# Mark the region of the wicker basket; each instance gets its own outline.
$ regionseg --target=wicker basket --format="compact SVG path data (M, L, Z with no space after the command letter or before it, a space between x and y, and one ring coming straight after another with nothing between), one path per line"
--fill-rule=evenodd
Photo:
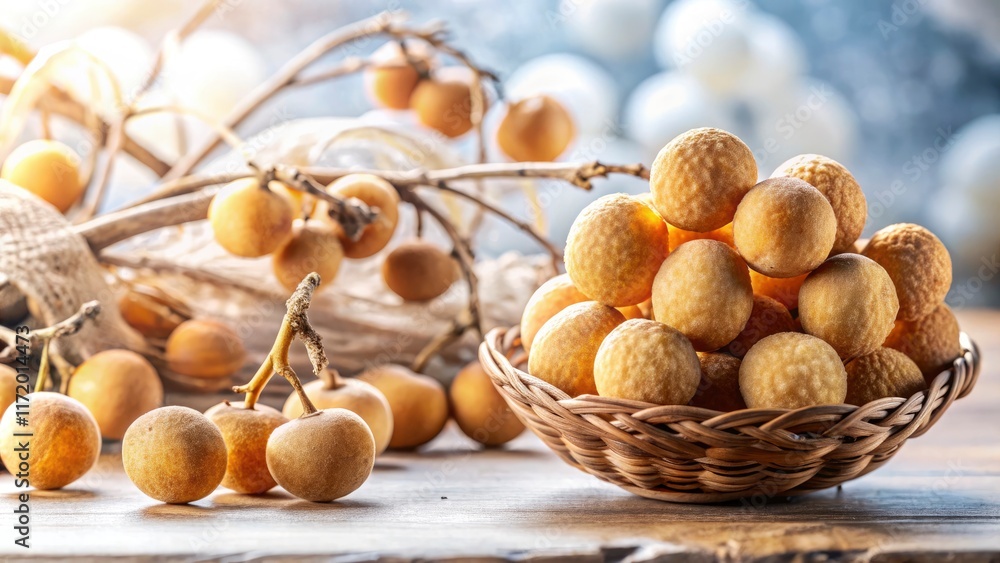
M747 498L759 503L775 496L789 496L830 488L866 474L888 461L908 438L921 435L933 425L954 400L969 394L979 373L979 350L966 334L960 335L964 354L955 360L952 368L935 377L929 389L907 398L884 398L863 406L829 405L796 409L748 409L725 413L687 406L667 406L589 395L572 398L555 387L515 367L524 363L525 354L520 346L519 329L490 331L480 349L480 359L491 379L519 418L567 463L633 493L649 498L682 503L713 503Z

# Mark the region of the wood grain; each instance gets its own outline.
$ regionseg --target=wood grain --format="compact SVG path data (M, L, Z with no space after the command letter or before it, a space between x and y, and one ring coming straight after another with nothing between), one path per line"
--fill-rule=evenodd
M980 343L985 360L981 379L971 395L959 401L927 435L910 441L887 466L838 490L823 491L792 500L769 499L758 504L735 503L708 506L667 504L633 496L564 465L532 435L523 435L503 450L481 451L451 428L421 454L390 454L380 459L369 482L341 502L325 505L296 500L280 490L258 498L219 492L190 506L167 506L142 496L123 475L119 455L106 453L96 469L65 491L31 493L32 549L13 546L13 480L5 473L0 480L0 495L6 500L0 521L4 533L0 555L60 559L70 556L152 558L159 556L244 559L278 557L286 560L457 559L546 561L559 559L652 561L733 560L798 561L835 559L888 561L948 559L956 561L1000 561L1000 362L1000 311L965 311L958 314L963 327Z

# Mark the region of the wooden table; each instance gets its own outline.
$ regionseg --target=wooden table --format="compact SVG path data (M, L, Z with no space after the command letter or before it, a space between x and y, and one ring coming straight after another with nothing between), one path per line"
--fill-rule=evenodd
M6 500L0 518L5 537L0 554L17 557L117 556L148 558L159 555L240 560L269 556L300 559L368 560L378 558L460 558L552 560L567 558L594 560L706 560L715 559L785 561L838 559L869 560L922 560L947 556L956 561L1000 559L1000 312L970 311L959 314L963 326L981 345L986 362L978 386L970 396L958 402L926 436L910 441L887 467L841 488L755 507L735 503L713 506L674 505L635 497L563 464L532 435L525 434L501 451L480 451L451 428L421 454L389 454L380 459L370 480L354 494L335 504L315 504L295 499L281 491L255 498L220 491L190 506L162 505L142 495L124 476L119 455L105 454L96 469L65 491L31 493L32 549L13 546L13 481L6 473L0 480L0 492Z

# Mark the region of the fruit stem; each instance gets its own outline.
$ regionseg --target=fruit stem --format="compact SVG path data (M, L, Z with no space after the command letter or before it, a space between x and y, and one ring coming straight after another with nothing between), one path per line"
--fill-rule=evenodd
M319 375L319 379L323 381L324 389L329 390L337 389L342 387L346 384L337 370L331 368L327 368Z
M48 327L32 331L32 338L42 343L42 350L38 375L35 386L35 392L44 391L51 367L50 354L50 345L53 340L79 332L87 321L95 318L101 313L101 307L98 301L90 301L81 306L78 311L66 319Z
M50 340L45 340L43 346L41 356L39 369L34 392L37 393L45 390L45 386L47 382L49 369L49 352Z

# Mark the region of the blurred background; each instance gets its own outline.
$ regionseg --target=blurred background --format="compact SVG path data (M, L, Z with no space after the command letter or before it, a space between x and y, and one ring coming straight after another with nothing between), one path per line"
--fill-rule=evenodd
M221 119L241 97L312 40L338 26L385 10L409 12L415 21L444 19L458 44L480 64L500 74L509 99L544 91L561 101L575 117L579 137L560 159L650 163L658 150L674 136L692 127L715 126L737 133L753 150L764 178L786 159L801 153L821 153L845 164L862 184L870 207L866 236L888 224L905 221L925 224L946 242L955 262L955 286L947 301L953 306L1000 305L1000 11L996 0L799 1L757 0L457 0L376 2L337 0L224 0L207 24L174 52L157 95ZM36 47L72 38L109 66L127 88L140 84L163 34L175 26L200 3L193 0L1 0L0 24ZM247 134L299 117L335 115L418 126L408 114L375 109L366 94L361 75L301 88L274 101L245 125ZM645 192L645 184L632 178L601 182L590 194L561 186L542 191L549 233L561 243L575 215L592 199L614 191ZM173 116L141 116L129 124L129 132L170 162L183 151ZM138 165L117 166L111 208L150 188L155 179ZM479 241L486 255L508 250L537 251L531 243L501 224L487 224ZM535 207L513 195L505 204L516 213L530 217ZM203 124L184 119L188 142L205 132ZM457 149L472 160L472 139L459 139ZM368 54L382 43L372 39L350 55ZM0 75L17 72L6 60L0 63ZM491 112L486 127L495 127L498 118Z

